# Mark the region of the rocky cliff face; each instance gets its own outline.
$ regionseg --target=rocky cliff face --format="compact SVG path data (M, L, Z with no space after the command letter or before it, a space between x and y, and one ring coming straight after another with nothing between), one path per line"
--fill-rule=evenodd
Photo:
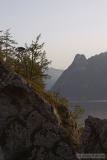
M76 159L72 144L68 140L64 131L58 124L57 118L54 115L52 106L47 105L38 94L33 91L26 83L26 82L17 75L10 72L6 69L2 63L0 63L0 160L69 160L73 159L74 160Z
M85 128L83 134L81 138L81 153L102 153L107 154L107 120L102 120L97 118L89 117L88 118L85 122Z

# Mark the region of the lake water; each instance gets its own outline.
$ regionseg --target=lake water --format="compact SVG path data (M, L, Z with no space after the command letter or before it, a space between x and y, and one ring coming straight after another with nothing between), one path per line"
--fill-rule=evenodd
M103 100L105 101L79 101L75 102L77 101L72 102L72 105L75 106L76 105L80 105L81 107L82 109L83 107L84 112L81 118L82 121L88 117L89 115L95 117L102 119L107 119L107 100Z

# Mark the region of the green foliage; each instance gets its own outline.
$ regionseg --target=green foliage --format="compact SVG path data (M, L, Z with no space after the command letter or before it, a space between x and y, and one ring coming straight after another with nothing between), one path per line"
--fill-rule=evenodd
M2 55L2 59L3 57L8 64L8 59L14 55L14 53L15 45L18 44L14 41L16 40L13 40L11 34L10 35L10 30L9 29L5 31L0 31L0 52Z
M44 87L44 78L47 78L46 72L45 72L48 68L48 66L50 63L46 57L46 53L43 49L44 45L44 43L40 44L39 42L41 35L39 34L34 42L33 40L32 43L28 46L26 43L25 47L17 47L17 49L15 45L18 44L13 40L9 30L5 30L7 31L0 31L0 59L5 61L6 65L11 68L16 72L22 76L27 80L32 81L37 83L43 87Z
M31 46L25 45L25 48L21 47L18 47L16 50L16 55L15 53L16 58L15 65L15 71L20 74L26 79L37 83L43 86L44 86L43 79L48 75L44 74L45 70L47 70L50 63L46 57L46 52L43 50L44 44L45 43L39 44L39 40L41 35L39 35L38 37L37 35L36 41L31 41L33 42L29 45Z

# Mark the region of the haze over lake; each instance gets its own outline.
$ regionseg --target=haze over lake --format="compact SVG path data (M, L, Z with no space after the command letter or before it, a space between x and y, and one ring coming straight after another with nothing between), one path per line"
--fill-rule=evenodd
M81 107L82 109L83 107L84 112L81 118L83 120L85 120L88 116L92 116L102 119L106 119L107 117L107 100L102 100L100 101L97 100L93 101L79 101L75 102L77 101L72 101L71 105L72 103L73 107L74 110L74 106L76 106L80 105Z

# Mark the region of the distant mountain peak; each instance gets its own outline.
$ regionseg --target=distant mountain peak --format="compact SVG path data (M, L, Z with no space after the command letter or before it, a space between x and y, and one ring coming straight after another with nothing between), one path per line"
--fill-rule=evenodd
M76 63L78 65L83 63L87 61L86 57L84 56L86 55L77 54L74 59L73 63Z
M74 61L76 59L77 60L86 59L85 55L83 54L76 54L75 59L74 57Z
M87 63L87 59L86 59L85 55L81 54L83 55L80 54L77 54L74 59L73 63L69 66L69 69L72 69L70 68L75 69L79 69L79 70L84 68L85 67Z
M57 81L53 87L52 90L66 97L71 100L102 100L107 99L107 52L105 52L98 55L93 56L87 59L86 58L84 55L77 54L74 59L73 63L66 69Z

